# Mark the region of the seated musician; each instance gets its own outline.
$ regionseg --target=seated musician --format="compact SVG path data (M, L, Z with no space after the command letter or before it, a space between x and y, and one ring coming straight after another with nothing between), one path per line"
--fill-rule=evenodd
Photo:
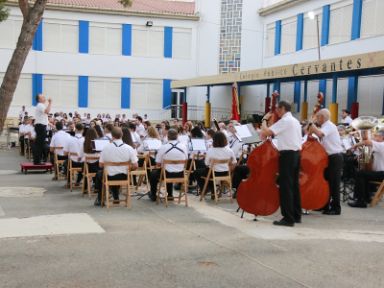
M365 140L355 145L355 147L364 145L372 147L373 156L373 160L372 171L362 170L357 172L354 193L356 200L348 202L348 205L352 207L365 208L370 201L370 181L384 181L384 130L378 130L374 135L374 140Z
M215 133L216 132L212 129L208 129L206 135L206 143L207 149L211 148L213 145L213 137Z
M66 142L66 144L64 147L64 152L66 156L70 153L77 153L77 156L69 156L72 161L72 167L75 168L81 168L83 167L84 157L84 140L83 133L84 129L83 124L79 123L75 125L75 136L70 137ZM83 176L82 172L81 172L77 174L76 186L79 186ZM64 163L64 167L67 167L68 160L67 159ZM68 177L67 181L69 184L70 178L70 177Z
M243 142L242 141L237 134L237 132L235 128L235 125L239 125L238 123L230 122L228 125L228 142L230 149L234 152L236 159L239 159L241 157L242 151Z
M192 157L195 157L194 161L196 169L197 170L198 169L205 168L204 160L200 156L199 158L200 155L204 156L205 151L201 151L191 150L193 149L192 144L192 142L190 142L191 147L190 152L190 156L187 165L189 168L192 163ZM204 140L204 135L202 129L197 126L193 128L192 129L190 133L191 139L202 139L203 142ZM196 179L195 175L195 171L192 171L189 178L189 185L193 185L192 184Z
M19 126L19 137L20 149L20 153L23 157L24 155L24 147L25 142L24 138L25 128L27 124L28 120L28 118L26 115L22 120L22 121Z
M138 158L137 160L137 152L130 146L124 143L122 139L123 134L121 128L117 127L114 127L111 132L112 138L112 142L107 144L104 148L100 155L99 165L102 169L104 167L104 163L109 162L131 162L131 170L135 170L137 167ZM107 170L109 180L123 180L127 179L127 172L126 167L108 167L108 172ZM98 196L95 201L94 206L101 206L101 196L103 176L103 169L97 172L96 178L95 189L98 193ZM115 201L119 201L119 188L120 187L116 186L111 187L112 195Z
M111 123L109 123L105 125L104 130L104 137L103 139L112 141L112 135L111 133L114 127L115 126Z
M66 160L67 158L68 157L64 155L64 148L67 144L67 143L71 138L71 136L63 130L63 126L62 122L58 121L57 121L55 125L56 129L56 133L53 134L50 144L50 148L51 152L53 152L57 154L58 160ZM55 147L63 147L63 149L53 151Z
M223 132L216 132L213 137L213 147L208 150L205 159L205 163L206 167L196 170L195 175L201 192L204 189L205 179L201 178L208 175L209 167L210 169L211 160L214 159L222 160L226 159L230 160L230 164L233 164L231 168L237 163L236 158L232 150L228 146L227 138ZM228 165L224 164L216 164L214 168L215 168L215 176L223 176L228 175ZM212 194L213 188L213 183L210 181L206 192L211 191L211 197L214 197L213 192Z
M97 131L93 128L88 128L86 133L85 135L84 144L84 148L83 153L84 151L84 157L96 157L100 155L99 152L95 151L92 144L93 141L98 139ZM91 173L97 173L99 169L99 161L97 160L88 160L87 163L88 167L88 171Z
M168 143L161 146L157 153L156 158L156 162L157 168L160 168L164 160L188 160L188 154L187 147L182 143L177 140L178 136L178 132L174 129L170 129L168 132ZM158 183L159 183L161 170L159 169L155 169L151 171L149 179L150 183L150 188L149 197L152 201L156 201L156 195ZM184 173L184 165L178 164L167 164L165 167L164 166L167 178L176 178L183 177ZM173 200L173 184L167 184L168 200Z

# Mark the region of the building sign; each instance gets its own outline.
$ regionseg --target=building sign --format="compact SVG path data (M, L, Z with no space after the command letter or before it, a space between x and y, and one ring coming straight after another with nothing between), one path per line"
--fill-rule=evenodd
M264 81L288 78L297 78L316 75L354 71L376 68L384 68L384 51L377 52L338 58L330 59L319 61L302 63L277 67L273 67L222 75L202 77L187 80L177 81L173 81L172 88L182 88L194 86L223 85L227 85L236 82L240 83L243 82Z

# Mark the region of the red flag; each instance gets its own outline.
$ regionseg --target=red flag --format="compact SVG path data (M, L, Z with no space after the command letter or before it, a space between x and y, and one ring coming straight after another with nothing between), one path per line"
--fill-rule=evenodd
M232 115L231 120L235 120L240 121L240 117L239 102L239 98L238 93L237 84L235 81L232 86Z

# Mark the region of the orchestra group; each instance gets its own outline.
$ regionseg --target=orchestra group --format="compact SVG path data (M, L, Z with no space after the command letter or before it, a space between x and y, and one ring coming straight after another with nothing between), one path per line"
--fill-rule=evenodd
M369 139L364 139L356 129L351 127L352 120L348 110L343 110L341 124L335 125L331 120L330 110L323 108L317 110L310 121L300 123L291 113L291 104L284 101L276 102L276 109L262 116L254 117L253 123L239 123L238 121L216 122L207 130L202 123L182 122L178 120L165 120L157 124L151 123L146 116L133 115L130 120L124 115L118 115L113 119L107 114L100 114L92 119L90 114L68 113L52 113L52 101L40 93L36 98L37 103L35 117L28 116L24 108L20 113L21 122L19 127L21 154L25 151L25 145L29 145L33 156L33 164L38 165L52 159L65 160L61 173L67 175L67 161L69 156L73 167L83 168L86 164L89 171L96 174L93 180L94 191L98 193L94 204L99 207L102 203L103 164L109 162L130 162L132 171L144 165L140 155L149 155L149 164L153 167L148 173L149 190L148 195L150 200L156 201L161 168L165 160L186 160L189 165L194 157L194 166L189 175L189 193L199 193L203 190L209 169L213 169L216 176L232 175L232 187L228 187L233 198L237 198L238 189L242 182L259 171L251 171L246 162L252 157L252 152L264 142L271 141L278 152L278 175L276 183L279 189L280 208L282 219L274 222L275 225L292 226L302 221L302 211L300 192L301 151L304 143L310 138L319 142L328 156L328 166L323 173L329 188L328 202L319 210L326 215L341 215L340 195L343 183L349 179L354 179L354 187L348 203L351 207L367 207L376 188L371 185L371 181L384 181L384 130L376 128ZM245 124L251 124L260 141L252 143L246 142L238 133L238 128ZM186 167L181 164L166 164L164 168L167 178L183 177ZM127 170L123 167L108 167L106 171L109 180L120 180L127 179ZM180 189L179 185L166 184L168 202L174 200L173 191ZM119 187L111 187L110 191L114 202L119 203ZM363 165L360 160L365 150L369 150L370 164ZM192 141L197 139L206 146L195 150ZM100 149L96 149L95 144L99 139L108 142ZM80 185L83 176L80 170L74 185ZM228 164L220 163L212 167L213 160L228 160ZM217 184L210 181L207 190L213 196L213 185ZM85 161L87 156L97 156L98 160ZM64 149L56 150L56 146Z

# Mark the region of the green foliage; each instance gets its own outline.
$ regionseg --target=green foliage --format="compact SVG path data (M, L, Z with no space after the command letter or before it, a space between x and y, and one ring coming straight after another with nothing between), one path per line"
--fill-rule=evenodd
M0 22L6 20L8 18L9 14L9 9L4 6L4 5L6 1L7 0L0 0Z
M120 2L124 7L128 7L132 5L133 0L119 0L119 4Z

